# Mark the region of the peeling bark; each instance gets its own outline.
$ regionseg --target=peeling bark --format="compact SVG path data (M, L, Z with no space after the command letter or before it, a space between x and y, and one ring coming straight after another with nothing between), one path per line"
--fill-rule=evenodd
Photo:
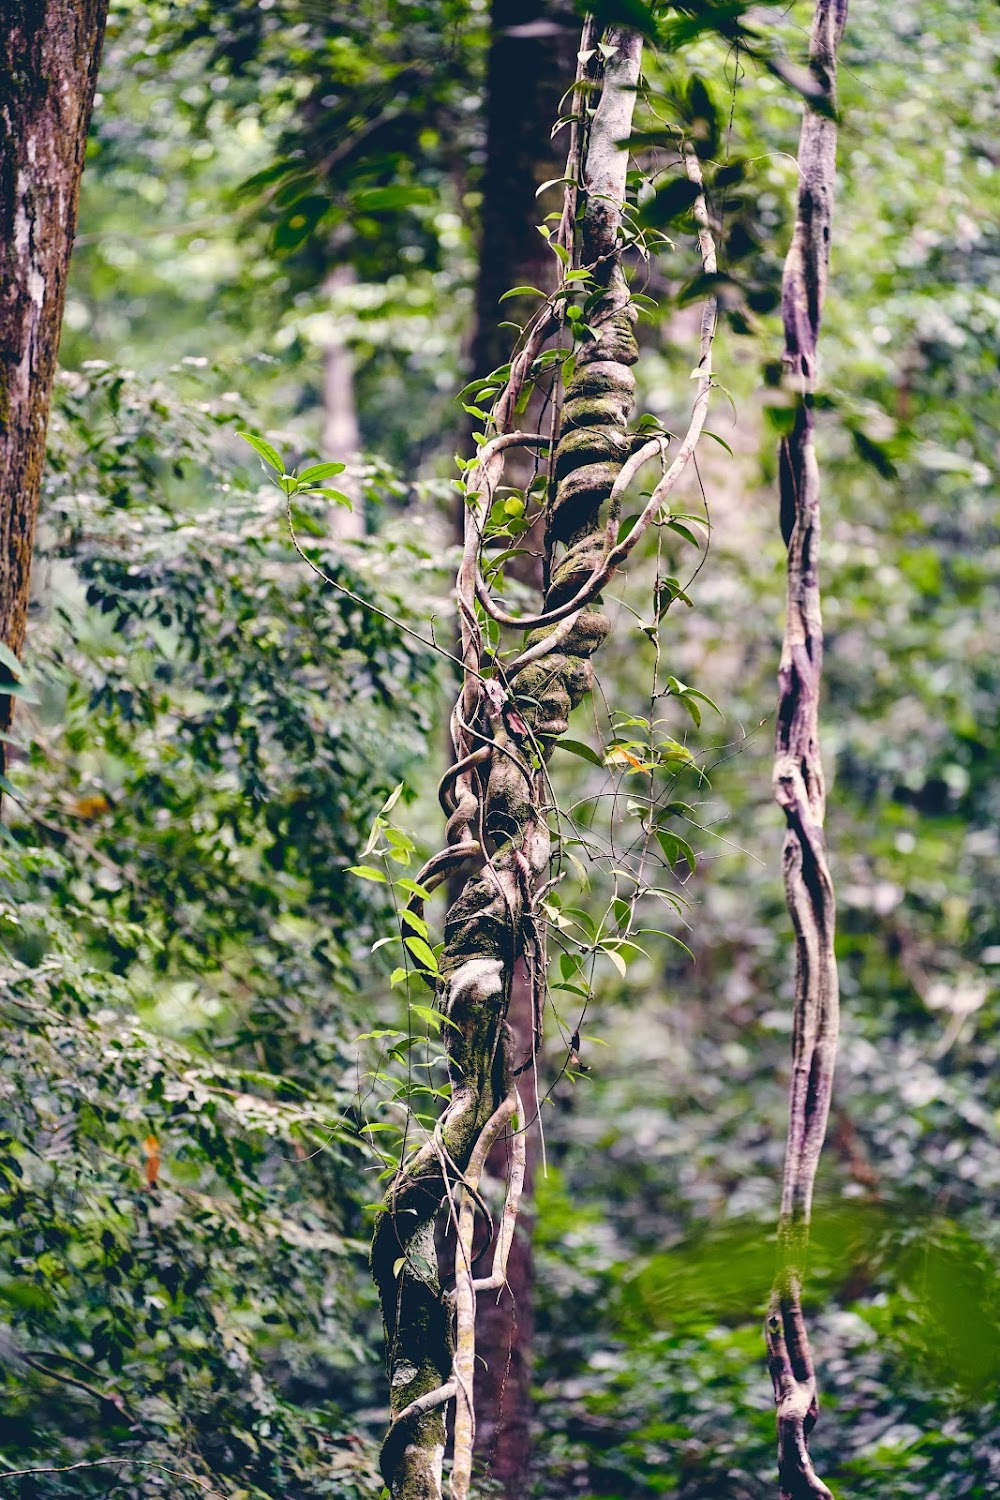
M832 110L823 114L807 106L801 133L796 224L785 266L782 294L785 385L797 398L793 430L780 446L779 465L782 533L787 545L787 612L779 681L774 791L787 823L782 870L796 945L795 1003L788 1135L779 1231L779 1264L766 1323L768 1353L777 1409L779 1482L782 1500L831 1496L814 1471L806 1442L818 1415L816 1376L801 1307L813 1189L830 1107L839 1015L838 977L834 949L835 902L824 837L825 793L818 734L823 648L818 561L820 534L819 472L814 445L817 341L828 266L835 177L836 123L833 110L837 50L846 19L847 0L818 0L810 42L810 68Z
M39 500L44 448L83 164L107 9L107 0L7 0L0 35L0 474L0 641L20 656L26 632L32 550ZM12 715L11 674L0 664L0 731L7 731ZM0 770L5 763L4 742L0 741Z

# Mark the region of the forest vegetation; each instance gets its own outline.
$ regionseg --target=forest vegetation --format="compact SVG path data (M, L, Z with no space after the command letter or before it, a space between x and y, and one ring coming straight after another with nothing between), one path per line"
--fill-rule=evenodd
M987 0L691 0L88 0L8 0L0 35L0 1500L444 1500L989 1500L1000 1492L1000 655L1000 118L1000 27Z

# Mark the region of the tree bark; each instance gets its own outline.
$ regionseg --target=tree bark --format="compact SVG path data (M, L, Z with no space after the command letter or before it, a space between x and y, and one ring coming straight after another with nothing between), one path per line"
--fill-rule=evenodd
M572 84L580 33L578 16L563 0L493 0L487 79L487 158L483 181L482 225L471 363L473 376L483 376L509 359L512 331L497 327L504 316L519 320L520 299L500 305L499 299L512 287L525 284L551 292L556 284L556 259L537 230L549 199L535 197L541 183L562 176L566 158L566 132L550 135L566 90ZM478 1381L477 1453L507 1500L521 1500L527 1490L531 1453L531 1386L534 1272L530 1204L538 1142L537 1126L531 1127L526 1138L527 1167L523 1205L507 1268L507 1285L500 1295L483 1296L477 1307L477 1347L483 1359ZM530 983L523 964L514 979L508 1016L518 1057L530 1047L534 1024ZM522 488L530 482L533 466L528 453L511 453L507 482ZM543 573L539 554L515 560L511 575L540 587ZM490 1159L491 1172L502 1181L506 1175L506 1142L499 1142ZM541 401L536 394L523 418L525 427L534 428ZM464 505L458 504L455 527L460 538L464 527ZM525 539L523 546L539 548L541 530ZM528 1120L538 1112L525 1095Z
M634 390L635 316L620 263L619 227L629 153L617 144L629 134L640 68L641 38L622 28L611 28L599 107L593 116L586 182L589 191L582 229L583 254L598 284L588 343L580 349L564 407L564 434L554 456L556 483L547 538L554 552L545 612L517 661L492 676L476 607L483 523L501 476L503 452L538 439L511 429L523 385L556 320L550 307L538 314L492 411L496 436L484 445L467 479L467 527L456 589L462 623L463 685L452 716L454 760L438 791L448 816L447 845L424 866L415 883L427 893L459 870L466 876L459 895L449 904L437 978L437 1003L449 1023L442 1032L449 1063L450 1097L432 1134L400 1164L376 1222L371 1256L385 1327L392 1420L381 1453L382 1471L393 1500L440 1500L446 1402L457 1402L452 1496L467 1500L471 1441L459 1443L458 1420L468 1436L473 1405L475 1291L471 1266L456 1253L452 1298L436 1254L434 1221L446 1196L460 1199L459 1234L482 1169L482 1154L516 1114L518 1131L525 1111L514 1086L508 1012L515 965L526 957L542 962L533 898L538 881L548 869L551 841L536 754L547 756L567 727L565 715L591 691L592 658L611 626L602 610L583 606L552 629L549 614L589 576L608 527L600 521L631 444L624 432ZM423 895L409 904L422 915Z
M26 633L32 549L38 509L45 441L84 157L107 11L107 0L7 0L0 35L0 298L0 642L19 656ZM11 719L13 674L0 664L0 730L7 731ZM5 743L0 740L0 768L5 764Z
M500 297L514 285L534 285L545 291L554 290L557 262L536 227L542 220L548 199L537 199L536 192L543 181L561 177L566 162L565 131L550 138L563 95L573 80L580 30L574 8L560 0L492 0L486 100L487 157L482 184L481 238L476 300L476 323L470 355L474 376L483 376L507 360L512 342L511 331L497 327L504 317L513 318L519 303L498 305Z
M529 1066L521 1078L520 1091L525 1106L526 1140L526 1168L521 1208L507 1265L506 1284L499 1293L484 1294L476 1307L476 1345L482 1360L477 1375L477 1412L476 1447L485 1469L506 1500L522 1500L528 1491L532 1443L532 1408L531 1393L534 1329L534 1271L532 1198L539 1139L538 1102L533 1069ZM534 1003L529 971L522 961L515 970L508 1014L514 1055L519 1062L531 1057L534 1038ZM509 1143L500 1140L489 1157L490 1174L503 1183L508 1175Z

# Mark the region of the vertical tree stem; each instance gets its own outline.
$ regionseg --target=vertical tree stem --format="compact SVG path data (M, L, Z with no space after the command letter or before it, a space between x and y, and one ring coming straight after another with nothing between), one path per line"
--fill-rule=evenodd
M807 106L801 130L796 225L785 265L782 293L785 385L797 398L793 429L779 449L781 524L787 547L787 613L780 669L774 783L775 798L787 817L782 870L796 945L795 1004L788 1133L779 1232L779 1264L766 1323L767 1348L777 1410L779 1479L782 1500L828 1497L831 1492L815 1473L806 1443L818 1413L815 1372L800 1302L814 1183L829 1112L838 1026L839 998L834 943L835 902L824 837L825 792L818 734L823 648L818 562L820 535L819 473L814 444L817 341L828 266L835 179L836 121L834 110L837 50L846 19L847 0L818 0L810 41L810 68L827 108Z
M504 679L485 655L476 607L476 580L482 521L501 475L504 449L531 440L510 431L520 392L554 322L551 309L530 329L493 412L498 435L482 449L469 482L465 546L457 583L465 675L452 718L456 771L447 774L441 790L448 809L447 842L467 877L447 913L436 1000L443 1013L452 1094L432 1138L406 1159L393 1181L375 1228L371 1258L385 1324L392 1421L381 1451L382 1470L393 1500L440 1500L447 1400L455 1397L460 1409L458 1495L467 1485L471 1419L468 1372L474 1363L474 1296L469 1267L455 1263L461 1314L457 1351L452 1300L442 1283L433 1227L444 1199L460 1189L468 1202L484 1136L512 1089L507 1012L514 969L534 931L533 893L549 862L550 837L537 760L566 729L566 713L591 689L591 657L610 629L607 617L596 608L583 611L544 662L533 657ZM609 28L602 93L590 132L581 251L603 291L589 321L594 335L580 350L565 402L549 528L550 543L559 551L545 605L578 588L604 547L603 511L631 444L624 427L632 404L635 314L620 263L619 230L629 152L619 144L630 132L639 74L642 39L623 28ZM464 1210L456 1255L468 1257L470 1219ZM510 1193L500 1241L507 1244L517 1197Z
M0 643L19 655L27 626L31 558L39 501L45 441L85 150L106 18L107 0L6 0L0 29ZM13 674L0 663L0 732L6 732L11 720ZM0 773L5 767L5 745L0 739Z

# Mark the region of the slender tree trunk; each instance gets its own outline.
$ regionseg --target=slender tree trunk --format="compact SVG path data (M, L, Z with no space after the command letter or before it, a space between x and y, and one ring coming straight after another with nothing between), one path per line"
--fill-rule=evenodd
M0 641L17 656L22 651L26 631L32 550L38 509L45 440L86 142L106 18L107 0L6 0L0 32L0 391ZM0 663L0 731L8 730L12 712L10 668ZM0 768L5 763L4 742L0 740Z
M546 209L535 193L544 181L561 177L566 159L566 131L550 137L563 95L573 80L580 25L572 6L563 0L492 0L486 100L487 158L482 185L481 238L476 298L476 323L470 356L475 375L484 375L507 360L512 342L511 331L497 327L504 318L513 318L524 304L516 301L499 306L499 298L515 285L532 285L546 291L554 289L557 261L536 229Z
M508 359L513 331L497 326L504 317L518 318L526 304L517 298L501 306L499 300L513 286L525 285L554 290L557 261L537 230L552 194L541 200L535 195L542 182L561 177L566 161L566 131L551 135L565 92L573 81L580 21L566 0L493 0L487 84L487 159L483 182L482 228L471 361L473 373L481 377ZM530 1202L538 1144L537 1127L532 1127L526 1141L525 1200L507 1267L507 1285L500 1294L485 1295L477 1306L477 1348L483 1360L477 1386L477 1450L492 1479L501 1486L505 1500L521 1500L526 1493L531 1456L531 1395L534 1272ZM530 1049L534 1023L531 986L522 964L513 983L508 1017L518 1057ZM523 488L533 476L528 454L512 453L507 473L508 483ZM541 555L516 560L512 575L541 587ZM490 1158L491 1175L506 1179L506 1142L499 1142ZM534 396L523 419L525 427L535 428L540 399ZM464 526L464 505L455 517L459 536ZM523 545L538 548L541 535L529 535ZM526 1099L527 1116L531 1120L537 1112Z
M590 658L606 638L611 622L599 608L576 599L581 590L596 599L607 528L602 516L633 443L625 428L634 393L635 315L620 263L619 231L628 155L619 143L629 135L639 73L641 39L624 29L611 28L601 98L592 125L581 252L599 287L590 318L591 340L580 349L564 407L564 435L553 459L558 480L547 535L553 551L544 609L517 662L494 674L476 610L482 526L501 475L504 451L538 440L511 429L524 384L556 320L550 307L538 314L493 409L494 438L483 447L469 479L465 546L457 583L465 676L452 719L455 762L442 780L440 796L448 812L447 845L423 867L416 884L429 891L460 871L465 881L447 913L437 988L451 1083L450 1099L427 1142L405 1159L391 1184L375 1228L371 1258L385 1324L392 1421L382 1449L382 1470L393 1500L439 1500L445 1439L444 1405L455 1400L454 1500L468 1500L474 1408L476 1294L491 1290L505 1279L504 1234L517 1212L513 1175L491 1276L474 1280L470 1223L485 1156L502 1129L515 1122L512 1160L524 1122L524 1106L516 1091L508 1014L515 967L526 955L543 962L533 902L535 886L549 866L550 838L536 753L547 755L594 681ZM434 1222L446 1196L459 1224L451 1293L436 1253ZM422 913L422 895L409 904Z
M533 1190L539 1141L538 1101L531 1067L522 1076L520 1088L527 1123L525 1180L521 1207L507 1264L506 1285L498 1291L483 1295L477 1305L476 1338L481 1364L477 1374L477 1411L476 1446L487 1474L500 1487L505 1500L522 1500L528 1491L532 1444L532 1383L534 1322ZM532 1056L534 1021L532 986L527 966L522 961L515 970L508 1015L515 1058L523 1060ZM491 1175L501 1181L507 1181L509 1143L501 1140L488 1158Z
M769 1363L777 1409L781 1500L829 1500L830 1491L815 1473L806 1443L818 1415L816 1376L801 1306L813 1189L830 1107L839 1015L838 978L834 947L835 904L824 834L825 788L817 727L824 651L819 582L820 498L813 399L817 381L817 345L828 267L835 179L836 119L834 110L837 51L846 20L847 0L817 0L810 42L810 69L823 97L824 110L807 104L801 132L796 225L783 276L784 381L796 398L794 426L779 453L782 533L787 546L787 613L779 677L774 789L788 824L782 857L786 897L796 937L795 1007L788 1135L779 1231L779 1265L766 1324Z
M355 283L353 266L345 264L334 268L326 278L325 289L334 304L331 330L324 349L324 420L322 450L324 456L334 456L349 467L338 479L338 488L351 499L354 509L348 510L342 505L333 506L330 523L332 535L343 540L355 540L364 536L366 529L361 487L356 469L360 456L360 439L355 396L353 355L337 325L335 301L338 294Z

